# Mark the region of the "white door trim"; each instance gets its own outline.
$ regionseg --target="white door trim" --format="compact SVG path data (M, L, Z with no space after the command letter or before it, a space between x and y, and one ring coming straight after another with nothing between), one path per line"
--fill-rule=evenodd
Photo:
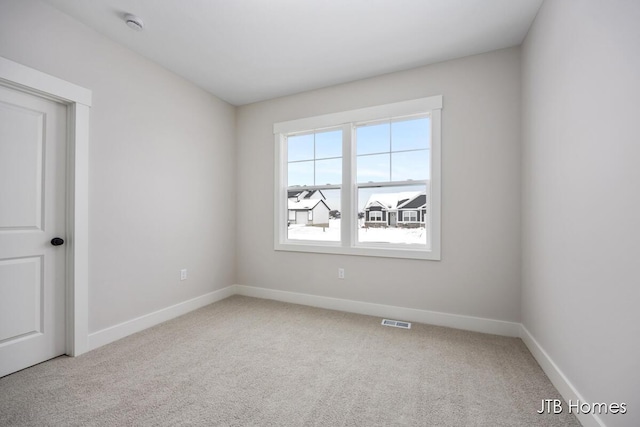
M92 98L92 91L1 57L0 58L0 84L34 94L63 103L68 106L67 169L67 237L66 245L67 265L66 302L66 353L71 356L77 356L88 351L88 166L89 114Z

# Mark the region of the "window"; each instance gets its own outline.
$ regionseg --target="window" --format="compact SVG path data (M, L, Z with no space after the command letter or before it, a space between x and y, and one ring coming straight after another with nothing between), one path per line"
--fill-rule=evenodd
M297 251L440 260L440 121L442 96L419 99L273 124L276 146L275 213L275 249ZM301 221L294 212L308 212L308 221Z
M381 222L382 220L382 212L380 211L370 211L369 214L369 221L377 221Z
M287 209L299 212L295 224L289 223L287 228L286 239L293 242L308 241L340 242L340 220L335 221L329 218L329 212L333 209L339 208L342 182L343 132L340 128L306 131L295 133L291 133L286 136L286 183L283 190L287 192Z
M417 222L417 212L415 211L404 211L403 214L403 221L406 222Z

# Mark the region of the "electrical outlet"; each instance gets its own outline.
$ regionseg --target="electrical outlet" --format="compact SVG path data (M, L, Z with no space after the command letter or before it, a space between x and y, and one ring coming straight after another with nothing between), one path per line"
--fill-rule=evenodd
M186 280L187 278L187 269L181 269L180 272L180 280Z
M345 277L345 269L343 268L339 268L338 271L338 278L340 279L344 279Z

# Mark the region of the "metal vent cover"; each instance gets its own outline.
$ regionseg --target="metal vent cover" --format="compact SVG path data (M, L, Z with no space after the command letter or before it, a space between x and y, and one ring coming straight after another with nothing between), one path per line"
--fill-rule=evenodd
M405 329L410 329L411 327L411 323L402 321L393 320L387 319L383 319L381 325L386 326L395 327Z

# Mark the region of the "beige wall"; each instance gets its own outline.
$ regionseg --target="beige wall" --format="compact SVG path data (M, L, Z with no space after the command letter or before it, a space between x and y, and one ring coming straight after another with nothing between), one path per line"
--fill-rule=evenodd
M640 255L640 160L639 120L640 116L640 2L622 0L610 2L586 0L578 2L546 0L523 46L523 324L588 402L627 402L628 415L602 416L608 426L639 426L640 390L640 275L637 268Z
M0 4L0 56L93 90L93 106L91 110L89 175L90 204L89 208L90 242L89 329L93 332L209 292L233 284L235 267L235 217L230 213L235 202L234 108L155 64L114 43L47 5L35 1L3 0ZM189 280L179 281L180 268L188 268Z
M520 142L520 83L519 48L512 48L475 56L240 107L237 112L238 188L238 284L325 296L511 321L520 321ZM273 123L288 120L440 94L444 96L442 119L442 258L440 262L301 253L275 252L273 248L273 196L274 154ZM346 268L346 279L337 280L338 267ZM260 212L260 224L255 223L257 208Z

